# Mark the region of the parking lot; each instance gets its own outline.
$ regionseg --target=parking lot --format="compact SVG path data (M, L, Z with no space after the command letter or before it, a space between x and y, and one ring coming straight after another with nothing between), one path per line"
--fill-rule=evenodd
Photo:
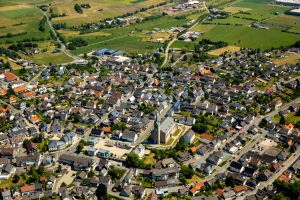
M116 158L121 158L126 154L131 153L129 152L133 149L131 147L127 146L123 143L113 142L106 141L104 140L100 140L95 146L94 144L94 148L100 149L104 149L109 151L111 154L115 154L116 156Z

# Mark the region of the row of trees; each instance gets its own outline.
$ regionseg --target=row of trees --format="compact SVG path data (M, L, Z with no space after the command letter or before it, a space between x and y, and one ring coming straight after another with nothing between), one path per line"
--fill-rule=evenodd
M1 47L0 48L0 55L4 55L13 59L16 59L21 57L14 51L12 51L8 49Z
M74 38L72 39L71 39L69 44L68 45L68 49L73 50L74 50L78 47L87 46L88 44L89 43L81 38Z
M28 49L37 48L38 46L38 44L37 43L29 42L25 42L23 43L19 43L10 45L8 48L9 49L15 51L26 51L26 49Z
M39 31L44 32L45 32L45 28L47 20L45 16L40 20L39 25Z

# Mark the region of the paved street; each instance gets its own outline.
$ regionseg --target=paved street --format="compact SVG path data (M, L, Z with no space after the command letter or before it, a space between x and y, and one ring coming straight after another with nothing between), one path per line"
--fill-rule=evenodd
M249 142L240 150L238 151L234 154L232 156L229 160L231 162L227 162L224 166L220 167L215 165L213 173L205 177L202 181L207 181L211 179L216 175L220 173L222 173L226 171L232 161L238 161L242 155L253 149L255 145L263 140L267 134L267 131L263 129L259 129L262 131L262 134L257 134L255 138L254 138ZM255 119L252 123L246 126L243 130L245 132L253 125L257 126L260 122L262 118L267 117L267 116L272 117L279 113L281 110L285 110L286 109L291 105L300 102L300 97L283 106L279 109L271 112L263 116L260 116ZM162 189L162 191L174 192L178 192L178 189L184 188L184 186L176 186L174 187L170 187ZM191 161L187 162L184 164L188 164L199 159L195 158ZM209 155L206 156L201 158L201 161L205 161L208 156ZM234 139L237 135L234 135L230 140L229 138L230 141ZM147 189L147 191L153 191L153 189ZM191 184L188 186L193 185L195 184Z
M298 147L298 149L295 153L291 154L291 155L281 166L281 167L278 172L275 172L268 180L268 181L260 183L260 185L254 190L250 192L245 193L245 195L248 196L254 194L260 189L262 189L269 185L273 184L273 182L295 162L299 157L300 153L300 149ZM241 200L245 198L244 197L240 197L237 199Z

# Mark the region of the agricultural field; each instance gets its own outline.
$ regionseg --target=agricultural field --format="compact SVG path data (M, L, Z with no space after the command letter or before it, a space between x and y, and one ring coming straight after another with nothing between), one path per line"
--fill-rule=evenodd
M86 1L82 0L74 1L70 2L69 0L63 0L59 1L55 1L51 6L49 10L49 14L52 13L58 15L67 15L64 16L53 18L53 23L65 23L69 26L76 26L80 25L84 23L96 22L104 19L111 18L122 15L127 13L136 11L137 10L164 2L164 0L120 0L116 1L106 0L92 0ZM90 8L83 9L83 13L77 13L74 8L75 3L79 4L83 4L88 3L92 7Z
M234 46L257 49L259 48L263 50L284 46L292 45L296 41L300 39L300 16L291 16L283 14L291 7L274 5L271 0L245 0L233 1L226 4L226 0L220 1L222 10L230 14L226 19L218 19L206 20L192 29L195 31L204 32L204 35L193 42L176 41L172 46L174 48L193 49L194 45L200 40L207 39L214 41L223 41L228 42L229 45ZM253 23L258 23L264 26L268 27L268 29L263 29L251 27L249 26ZM213 4L213 1L207 1Z
M234 14L242 12L246 12L252 10L249 8L240 7L228 6L230 7L226 7L222 10L224 11L231 14Z
M0 6L0 44L9 43L19 41L26 39L32 39L32 38L45 40L49 38L50 36L49 32L49 28L47 24L45 26L45 31L39 31L39 22L42 18L42 15L39 10L35 7L31 5L25 4L17 4L9 3L5 4L1 3Z
M223 41L227 42L231 45L256 49L259 48L263 50L282 46L291 45L296 41L300 39L300 35L285 33L278 30L272 29L269 30L246 27L234 26L230 26L218 25L205 34L203 38L209 39L215 41Z
M105 29L101 31L101 35L97 35L96 33L80 35L79 36L87 41L89 45L82 47L78 48L72 52L79 55L85 52L89 52L101 48L111 48L117 50L122 50L128 53L143 53L150 52L160 47L162 44L156 42L152 42L145 40L144 34L147 32L152 31L156 28L163 30L167 30L168 29L186 24L190 20L185 18L181 19L177 19L170 17L166 16L162 16L157 18L146 21L142 23L135 24L130 26L110 29ZM76 36L75 35L65 34L66 39L68 40Z

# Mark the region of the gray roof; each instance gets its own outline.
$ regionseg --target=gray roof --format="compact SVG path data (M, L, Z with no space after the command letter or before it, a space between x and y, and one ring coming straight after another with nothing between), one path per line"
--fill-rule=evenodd
M171 117L167 117L162 123L160 126L161 131L165 133L167 133L175 124L175 122L173 118Z

